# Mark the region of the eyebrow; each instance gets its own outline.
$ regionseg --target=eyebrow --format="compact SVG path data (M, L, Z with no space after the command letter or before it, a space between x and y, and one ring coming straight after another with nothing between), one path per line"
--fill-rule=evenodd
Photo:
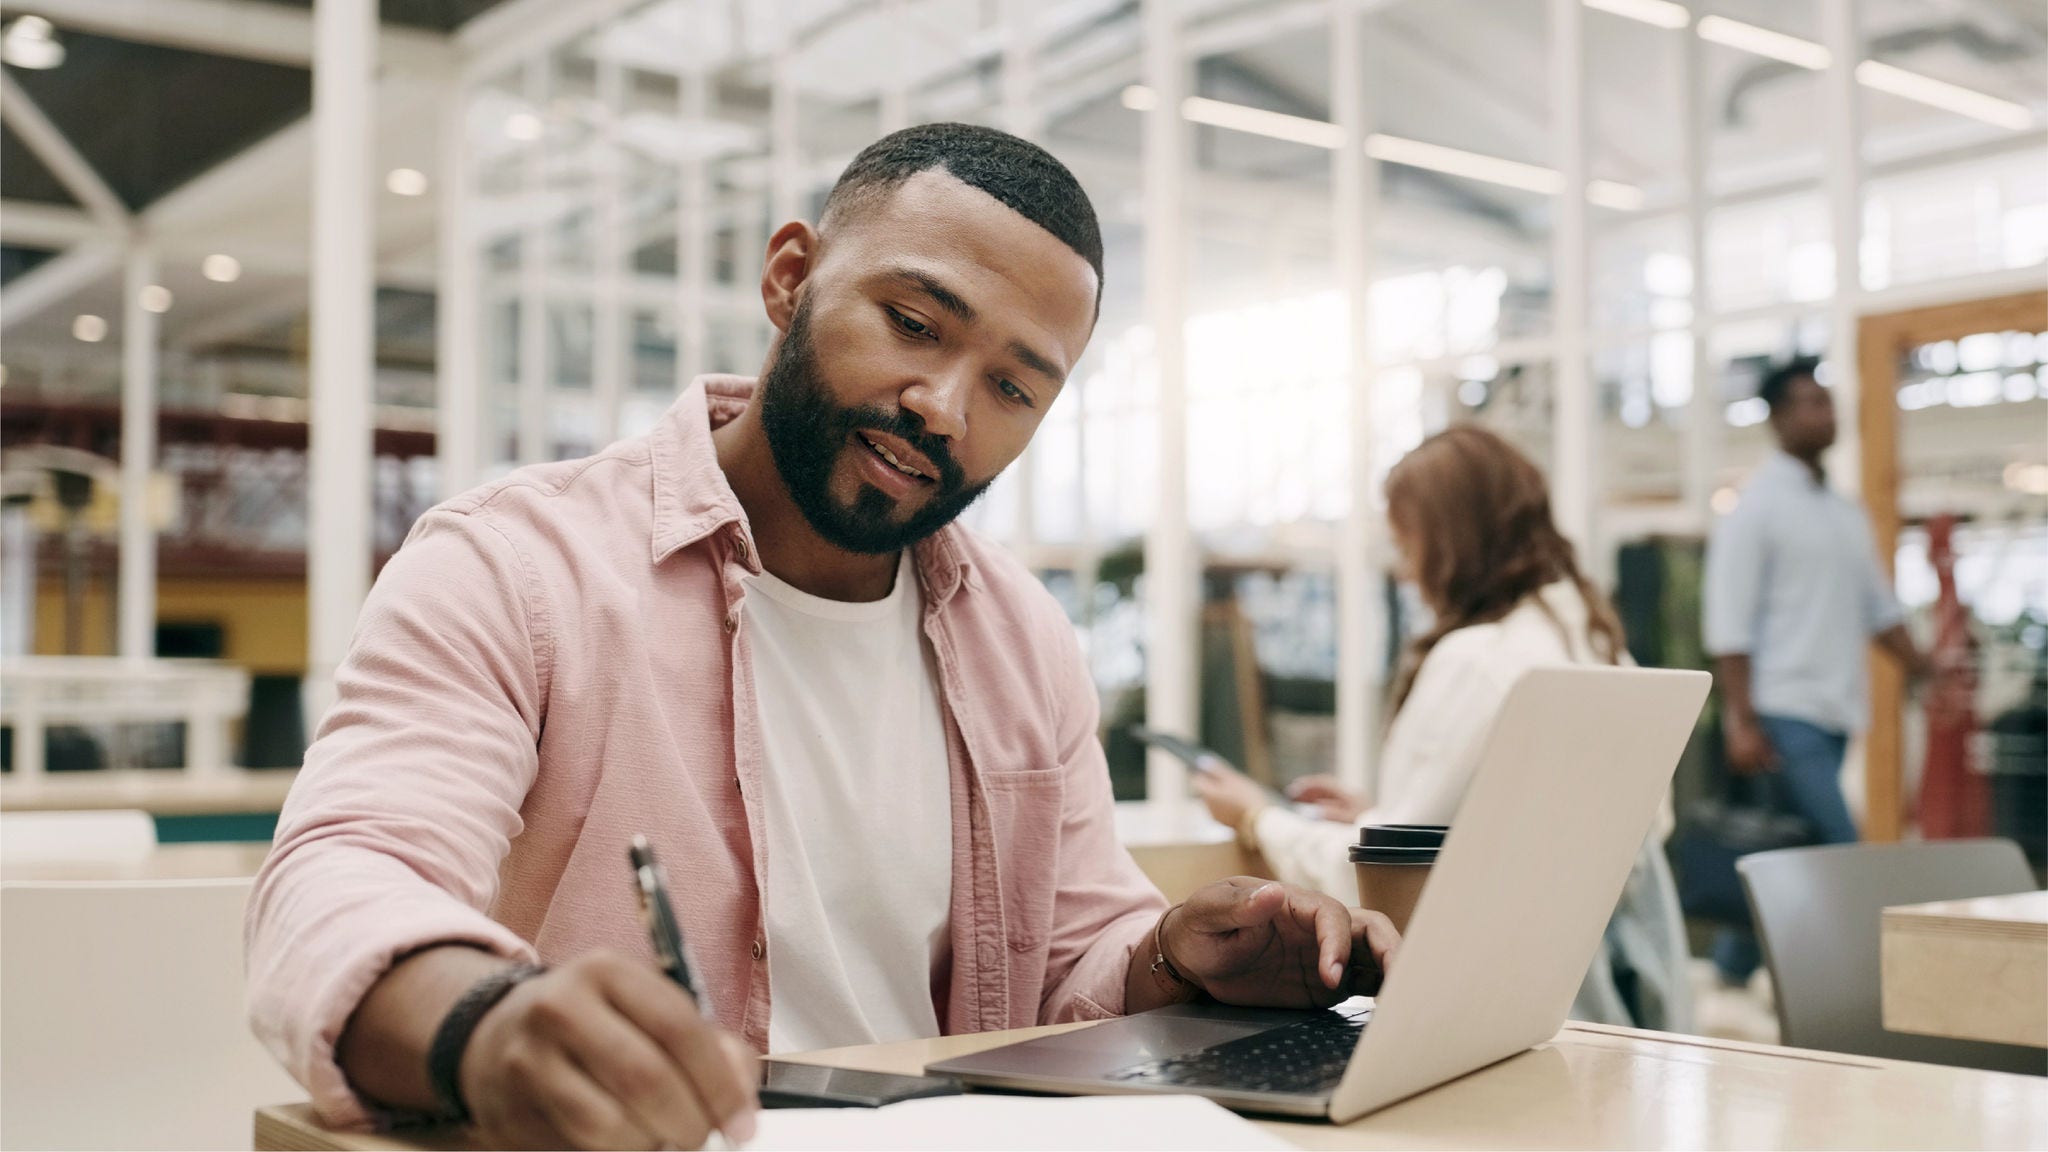
M888 273L894 278L912 285L962 322L970 324L978 322L980 314L966 300L931 275L913 268L895 268ZM1067 373L1052 360L1020 340L1012 340L1006 350L1027 368L1049 380L1055 387L1063 386Z

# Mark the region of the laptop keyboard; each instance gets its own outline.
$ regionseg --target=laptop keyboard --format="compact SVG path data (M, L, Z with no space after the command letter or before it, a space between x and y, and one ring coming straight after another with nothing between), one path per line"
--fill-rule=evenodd
M1229 1089L1294 1094L1316 1094L1334 1090L1342 1077L1365 1026L1369 1010L1348 1016L1326 1011L1297 1023L1229 1041L1189 1053L1132 1065L1107 1074L1110 1080L1148 1084Z

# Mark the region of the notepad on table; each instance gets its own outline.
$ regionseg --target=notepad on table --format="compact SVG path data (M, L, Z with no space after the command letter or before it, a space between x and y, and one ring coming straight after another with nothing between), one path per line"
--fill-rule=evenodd
M895 1150L946 1149L1003 1150L1084 1148L1110 1150L1281 1150L1292 1146L1213 1102L1194 1096L1105 1096L1070 1098L969 1094L908 1101L878 1109L777 1109L760 1112L757 1136L744 1146L752 1152L791 1149Z

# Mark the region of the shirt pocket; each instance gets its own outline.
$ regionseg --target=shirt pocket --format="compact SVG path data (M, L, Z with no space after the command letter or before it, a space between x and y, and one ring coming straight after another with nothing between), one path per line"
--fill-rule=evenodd
M1064 771L1050 769L989 773L981 778L987 800L1006 938L1012 949L1023 951L1043 948L1050 937L1057 890L1065 782Z

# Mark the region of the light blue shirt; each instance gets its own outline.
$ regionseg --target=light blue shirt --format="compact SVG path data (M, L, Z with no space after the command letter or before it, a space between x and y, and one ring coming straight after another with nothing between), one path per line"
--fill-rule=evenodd
M1861 507L1827 488L1802 462L1776 451L1752 477L1735 509L1717 524L1708 546L1704 590L1704 640L1711 656L1747 654L1751 662L1752 705L1759 714L1794 718L1839 733L1859 732L1868 722L1868 640L1901 621L1902 612L1876 559L1868 521Z

